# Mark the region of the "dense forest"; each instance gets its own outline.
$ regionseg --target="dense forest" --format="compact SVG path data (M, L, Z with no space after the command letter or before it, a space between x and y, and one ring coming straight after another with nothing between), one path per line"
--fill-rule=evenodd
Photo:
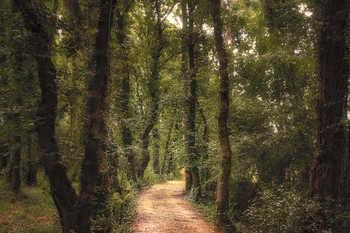
M220 232L350 232L350 119L348 99L349 59L349 22L350 2L346 0L55 0L0 0L0 232L51 232L129 232L131 223L135 217L135 201L139 192L153 184L180 178L184 172L186 199L194 203L208 219L214 222Z

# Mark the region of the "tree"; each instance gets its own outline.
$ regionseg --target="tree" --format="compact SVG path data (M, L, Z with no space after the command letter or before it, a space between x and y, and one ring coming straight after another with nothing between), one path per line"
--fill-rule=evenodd
M159 142L160 144L160 137L158 128L154 128L153 131L153 145L154 149L153 158L153 169L155 173L160 174L159 157L159 153L160 147Z
M317 108L317 128L316 149L311 170L310 187L310 196L317 198L331 197L336 199L341 197L342 163L346 156L346 151L347 145L346 140L346 128L344 124L344 107L347 90L349 72L348 63L348 50L346 37L347 31L347 24L350 8L350 4L346 1L342 0L332 1L317 2L317 5L321 11L320 16L322 22L320 30L318 46L318 68L319 84Z
M127 46L127 42L128 11L130 10L132 2L128 1L124 1L120 4L118 4L118 9L116 12L116 17L117 33L116 31L117 42L119 46L119 66L117 71L121 80L121 89L120 93L118 97L118 105L120 121L120 128L123 146L124 153L128 161L128 167L127 171L129 176L136 182L135 158L135 154L132 148L134 139L130 125L132 117L131 92L130 82L131 70L130 60L129 56L130 50L130 46Z
M27 158L28 162L27 166L26 183L26 184L31 185L36 185L37 183L37 176L38 166L35 158L33 157L36 157L36 153L32 153L35 152L37 152L33 150L33 145L31 131L27 137Z
M200 193L200 181L198 165L199 155L196 140L196 124L197 102L197 86L198 86L196 77L198 72L199 65L197 56L198 52L198 34L195 30L194 19L194 12L197 6L191 1L182 3L183 29L185 33L184 44L183 52L185 52L183 62L188 62L188 64L184 64L183 73L185 85L185 112L186 116L185 124L186 128L185 132L185 146L188 163L188 167L191 173L190 177L191 191L194 200L198 200ZM187 181L187 189L189 189L189 184Z
M61 162L55 137L55 121L57 110L57 97L56 74L56 70L51 59L51 44L53 40L53 36L48 29L44 22L43 18L39 17L37 9L34 8L32 1L28 0L13 0L21 12L26 29L30 32L33 37L34 45L37 53L33 55L37 63L37 69L41 92L41 98L39 103L39 107L37 115L37 130L40 158L40 163L44 166L45 172L49 179L50 183L52 197L59 213L63 231L67 232L71 229L73 229L75 216L75 208L77 196L66 174L66 169Z
M231 150L228 135L227 123L229 115L229 86L228 63L228 58L222 34L223 32L221 14L221 0L212 0L212 14L214 27L215 45L219 64L220 86L220 110L218 120L219 139L221 156L221 168L218 180L216 204L216 219L218 226L224 227L229 225L229 218L228 214L229 208L229 182L231 171Z
M138 177L142 178L150 160L150 154L148 149L149 143L149 136L158 119L158 111L160 94L159 87L160 60L164 46L163 31L161 4L159 0L153 0L152 2L154 14L155 14L153 18L154 21L152 26L154 31L154 36L150 44L151 59L150 72L150 77L147 84L150 97L150 101L147 119L146 127L143 132L142 137L142 156L140 160L138 171Z
M101 0L100 4L100 8L96 39L93 60L95 61L94 76L90 81L88 89L89 93L86 112L87 119L84 127L86 136L85 147L85 155L82 163L78 211L77 214L77 232L89 232L91 227L91 214L92 210L91 205L94 199L94 194L99 174L99 166L104 159L107 147L106 145L107 129L106 121L107 117L107 106L108 86L110 77L110 62L108 58L109 50L109 44L116 0Z
M60 216L62 228L64 232L68 232L76 226L76 232L90 232L91 204L94 197L94 192L99 172L98 169L100 160L103 158L106 146L105 144L106 128L105 122L106 114L106 101L109 76L108 47L111 28L110 20L113 16L115 1L101 0L100 7L98 29L94 51L94 55L91 63L95 64L93 72L94 76L91 80L89 87L89 98L86 111L87 117L85 128L86 137L85 146L85 156L82 164L81 179L81 187L79 199L67 176L65 166L61 163L57 143L55 137L55 124L57 109L57 99L56 70L51 58L51 45L53 42L54 34L50 31L43 17L43 12L39 13L30 0L14 0L22 15L26 28L35 39L36 43L34 45L36 49L34 56L37 62L38 76L41 89L41 99L39 105L37 124L37 132L41 157L40 161L43 166L50 182L52 196Z

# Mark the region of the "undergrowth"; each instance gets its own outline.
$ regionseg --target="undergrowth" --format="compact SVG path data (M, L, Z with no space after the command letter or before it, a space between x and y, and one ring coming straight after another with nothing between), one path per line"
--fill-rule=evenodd
M38 186L27 186L23 184L21 193L17 195L13 194L9 189L4 176L0 176L0 232L23 233L35 233L60 232L60 226L56 208L52 200L49 190L47 182L44 176L43 172L38 172Z

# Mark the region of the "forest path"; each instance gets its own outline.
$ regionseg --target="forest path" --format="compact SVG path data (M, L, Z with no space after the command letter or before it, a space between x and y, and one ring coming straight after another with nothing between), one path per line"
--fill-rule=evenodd
M216 233L215 229L205 221L203 217L189 202L184 199L183 192L185 185L184 179L181 181L169 181L165 183L155 185L148 189L143 191L139 197L137 203L137 211L138 215L133 226L136 233L163 233L167 232L176 233Z

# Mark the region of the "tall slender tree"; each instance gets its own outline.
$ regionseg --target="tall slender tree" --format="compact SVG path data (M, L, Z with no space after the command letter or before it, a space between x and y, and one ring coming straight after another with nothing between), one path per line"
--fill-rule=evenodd
M142 135L142 157L139 165L138 176L142 178L150 160L150 154L148 149L149 143L149 136L158 119L158 113L160 93L159 86L160 60L164 46L163 31L163 22L161 8L161 2L158 0L152 0L152 4L154 11L155 16L154 17L153 27L154 29L154 37L151 43L151 57L150 78L148 82L148 88L149 94L151 98L147 120L146 127Z
M229 225L229 218L228 214L229 208L229 182L231 171L231 159L232 153L230 148L228 128L227 127L227 123L229 115L229 86L228 63L228 56L226 50L222 33L223 33L223 26L221 12L221 0L212 0L212 13L214 28L215 45L217 56L219 63L220 87L219 91L220 93L220 100L219 104L220 108L218 119L219 138L221 158L221 169L219 175L217 188L216 209L216 220L218 225L222 227Z
M185 145L188 164L191 174L191 193L194 200L197 200L200 195L200 181L198 165L199 157L196 141L196 123L197 101L197 86L198 86L196 78L198 71L198 67L196 53L197 48L196 44L198 41L198 36L195 30L194 12L197 6L194 2L188 1L187 3L183 3L182 10L183 18L187 22L182 22L185 27L185 37L186 48L184 48L185 56L188 58L183 60L188 62L188 64L182 64L186 67L183 71L186 92L185 95L185 108L186 120L185 124L186 128L185 139Z

